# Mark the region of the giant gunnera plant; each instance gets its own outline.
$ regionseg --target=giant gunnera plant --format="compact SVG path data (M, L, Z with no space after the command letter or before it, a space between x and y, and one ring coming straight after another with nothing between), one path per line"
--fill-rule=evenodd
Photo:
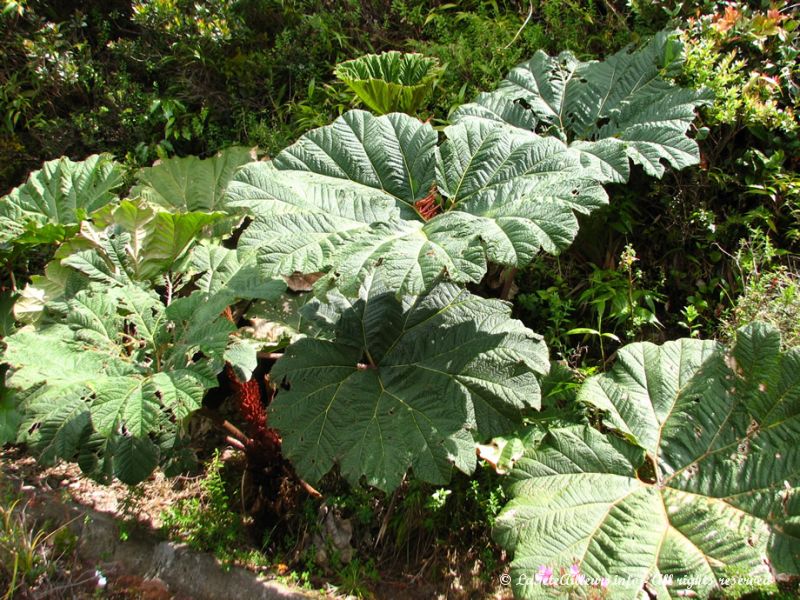
M27 441L44 460L75 460L95 478L140 482L157 467L179 469L187 457L185 421L204 404L222 372L232 374L241 404L270 444L244 444L251 451L280 451L307 489L335 468L348 480L391 492L408 475L444 486L455 469L469 474L476 468L476 445L539 423L520 443L523 451L510 476L512 500L499 518L496 537L511 553L514 591L525 598L561 593L539 569L570 569L606 583L602 593L615 598L678 597L686 589L668 584L683 575L716 577L732 569L752 569L773 579L799 572L796 446L800 397L796 352L779 353L775 333L757 325L743 331L730 354L713 342L689 340L624 348L613 371L585 382L578 399L592 418L571 427L546 428L536 419L542 379L551 367L543 338L512 317L508 301L480 297L466 288L482 281L491 265L511 270L527 266L539 252L557 254L573 243L579 218L609 202L603 184L627 182L634 164L655 177L699 162L698 146L687 133L705 92L677 87L670 78L681 69L681 48L676 36L664 31L639 49L626 49L600 62L539 53L513 70L498 88L459 108L441 131L409 114L348 111L328 126L315 129L268 161L238 147L208 159L174 158L139 172L131 190L120 190L119 167L108 157L49 164L0 202L0 218L11 225L1 244L55 244L53 261L21 291L14 310L20 328L3 340L9 370L0 408L0 441ZM395 55L371 56L361 79L379 79L397 67ZM589 596L595 588L575 585L575 594Z

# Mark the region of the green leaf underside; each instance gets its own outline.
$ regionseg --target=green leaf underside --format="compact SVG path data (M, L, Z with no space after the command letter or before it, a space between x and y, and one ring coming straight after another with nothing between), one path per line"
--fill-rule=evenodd
M438 72L438 60L417 54L406 54L395 51L391 51L376 55L369 55L341 63L335 69L336 76L350 87L357 96L370 108L380 114L395 112L414 114L421 105L432 87Z
M65 157L46 162L41 169L31 173L26 183L14 189L6 196L0 199L0 243L9 242L39 244L60 241L77 228L87 215L116 199L114 190L122 184L122 170L109 154L91 155L83 161L74 162Z
M0 339L11 334L15 330L16 326L14 315L14 306L20 295L16 291L8 290L2 290L0 293Z
M291 345L270 373L275 382L284 377L290 388L279 393L270 408L270 423L281 433L284 453L290 458L301 477L315 483L337 463L350 482L365 477L368 484L387 491L396 488L410 467L417 478L436 483L448 482L453 466L469 474L475 467L474 436L485 439L519 421L521 413L539 406L539 389L536 374L548 370L547 350L540 338L509 317L509 307L503 302L478 298L452 284L439 284L426 297L397 299L392 290L379 280L369 279L352 305L340 297L339 305L325 308L337 314L335 341L305 338Z
M124 285L132 281L158 280L166 273L173 269L177 263L197 241L205 228L223 217L223 213L205 213L201 212L173 213L154 209L144 203L124 200L115 207L94 216L94 225L84 224L79 235L60 248L56 255L64 265L74 268L93 280L113 285Z
M259 342L266 348L274 350L281 349L304 337L331 339L334 333L330 325L320 318L318 307L314 306L315 311L309 314L309 303L316 304L317 300L312 293L296 293L288 291L276 299L268 301L257 301L250 305L244 317L252 325L244 328L243 332Z
M329 126L311 132L269 163L255 163L240 170L230 188L230 205L246 207L256 218L240 238L239 250L256 252L265 277L329 271L342 291L354 295L370 272L379 264L386 283L401 295L423 293L443 277L459 283L480 281L489 260L508 266L525 266L540 249L556 254L571 243L578 229L574 212L588 213L608 201L601 185L586 176L579 159L558 140L532 137L499 123L469 122L449 127L445 143L438 150L434 129L401 113L375 117L362 111L351 111ZM446 199L449 210L425 222L415 210L414 203L428 195L434 184Z
M523 131L554 134L570 142L570 148L593 175L602 181L625 182L630 174L629 160L641 165L647 174L657 177L663 176L666 162L677 170L700 162L698 145L685 135L695 117L695 109L709 100L707 92L680 88L664 78L664 74L673 74L680 55L679 43L670 32L661 32L638 50L625 49L601 61L580 62L571 52L563 52L557 57L551 57L539 50L530 61L521 64L512 70L496 91L479 95L475 102L460 107L453 116L453 121L476 120L506 123Z
M588 380L579 393L579 400L603 410L605 423L622 436L606 435L585 426L552 430L528 449L511 474L511 501L500 515L495 533L497 540L515 555L511 573L517 595L526 598L546 597L547 589L534 580L540 566L550 566L556 573L577 563L582 573L593 580L609 579L609 598L640 598L645 581L661 598L686 596L691 586L699 597L707 597L725 576L736 572L772 580L769 564L776 574L800 574L800 448L800 348L781 354L779 333L759 322L740 331L730 357L718 343L687 339L656 346L645 342L621 349L618 361L609 373Z

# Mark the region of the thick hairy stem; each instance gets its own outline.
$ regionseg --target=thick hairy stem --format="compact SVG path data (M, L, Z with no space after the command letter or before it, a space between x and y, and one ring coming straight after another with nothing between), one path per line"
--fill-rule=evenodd
M171 273L168 273L165 277L165 305L168 306L172 303L173 290L173 283L171 277Z
M511 292L517 272L517 268L515 267L505 269L504 274L504 280L503 287L501 291L500 298L504 300L508 300L510 298Z

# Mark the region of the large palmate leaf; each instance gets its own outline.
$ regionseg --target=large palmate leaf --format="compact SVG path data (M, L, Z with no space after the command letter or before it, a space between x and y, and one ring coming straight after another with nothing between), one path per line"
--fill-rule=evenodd
M510 317L510 307L503 302L478 298L452 284L440 284L424 297L399 299L384 283L372 278L365 283L359 298L350 304L339 295L336 304L318 307L328 320L336 321L335 341L306 338L292 344L271 371L272 380L285 379L289 389L281 391L271 405L270 422L281 433L284 452L304 479L316 481L338 463L343 474L354 483L364 476L369 484L388 491L396 487L410 467L418 478L437 483L448 482L453 466L469 474L475 467L475 438L486 438L506 430L527 410L539 407L538 374L548 371L547 352L541 338Z
M36 328L28 326L5 338L4 360L10 367L8 385L18 394L12 406L3 406L4 436L8 436L9 422L16 412L20 438L32 445L46 463L57 459L76 460L87 473L103 481L112 475L131 485L147 477L157 465L167 463L176 457L160 452L166 441L180 438L181 421L200 407L205 390L216 385L216 374L223 368L234 325L221 315L218 299L199 292L165 306L153 292L131 285L118 287L98 286L85 289L64 302L67 309L60 321ZM254 356L247 356L239 355L239 360L249 363Z
M0 200L0 243L9 242L35 244L60 241L75 231L80 223L91 213L117 198L113 191L122 184L122 170L109 154L91 155L78 163L64 157L44 163L42 169L31 173L26 183L14 189Z
M437 182L449 211L429 222L429 228L439 221L438 227L454 238L464 230L479 238L485 249L487 260L503 265L518 267L526 266L540 249L555 255L570 245L579 228L574 212L587 214L606 203L607 195L601 186L588 175L575 155L560 140L529 135L503 125L472 120L453 125L444 130L448 140L442 145L437 170ZM462 223L460 230L455 228L454 223Z
M227 186L235 172L241 166L254 160L253 152L250 148L240 147L231 147L206 160L194 156L166 159L150 167L142 169L138 175L139 184L132 190L132 195L139 195L147 201L164 208L179 212L202 211L206 212L225 211L224 199Z
M353 295L376 266L381 268L384 282L400 294L418 294L430 289L442 276L459 283L479 281L486 271L487 260L510 266L525 266L540 249L555 253L569 245L579 229L573 212L589 212L608 200L598 182L587 176L579 158L560 141L527 134L500 123L473 120L446 128L447 139L439 149L433 127L401 113L377 117L362 111L350 111L332 125L309 132L298 143L280 153L271 163L254 163L241 169L229 187L230 205L246 207L256 218L239 240L240 251L255 251L265 277L326 271L341 290ZM429 211L431 204L439 207L433 217Z
M409 116L397 113L378 118L364 111L354 110L339 117L333 124L310 131L294 144L277 155L272 163L277 169L305 172L309 175L316 174L332 178L348 189L361 192L363 187L379 190L413 210L413 203L427 196L434 182L435 149L437 142L436 132L431 126ZM311 181L319 178L307 177ZM334 182L321 180L329 184Z
M436 59L419 54L391 51L380 54L365 55L359 58L341 63L335 69L336 76L345 83L370 108L380 114L395 112L415 114L433 87L440 70Z
M498 518L497 540L515 554L511 573L517 595L534 599L564 592L564 587L541 585L542 575L576 566L590 582L607 582L606 598L645 598L645 589L660 598L709 597L725 576L736 574L772 582L776 576L800 573L800 347L781 353L779 332L760 322L740 330L731 353L715 342L685 339L660 345L637 343L620 350L618 361L609 373L587 380L578 399L605 412L603 422L612 432L606 435L587 427L557 428L534 440L512 472L511 501ZM588 595L591 586L583 586L581 594Z
M597 177L605 181L627 181L630 172L629 160L641 165L647 174L659 177L663 175L665 162L679 169L699 162L698 144L685 135L695 116L695 109L710 98L705 92L680 88L664 77L677 71L681 61L681 44L671 32L661 32L638 50L627 48L601 61L581 62L569 51L552 58L540 50L529 60L513 69L495 92L480 94L475 102L460 107L454 115L453 120L476 119L504 122L522 130L555 135L565 140Z

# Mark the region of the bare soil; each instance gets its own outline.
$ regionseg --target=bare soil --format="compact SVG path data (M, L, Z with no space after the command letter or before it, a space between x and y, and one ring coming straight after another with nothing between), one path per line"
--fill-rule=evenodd
M79 507L105 514L129 530L133 524L154 539L161 537L161 514L181 500L201 496L200 476L167 478L159 472L138 486L134 497L126 485L118 482L105 486L84 477L76 464L64 463L44 469L20 448L8 447L0 450L0 484L9 484L12 489L24 495L34 505L42 498L56 496ZM473 561L474 548L456 557L453 547L431 547L422 549L420 562L411 569L381 564L379 582L365 582L364 588L373 598L397 600L434 598L439 599L470 599L477 598L505 600L511 597L509 589L496 585L479 577L479 564ZM185 600L192 597L175 592L164 581L127 572L117 564L105 563L99 574L95 563L75 557L64 566L56 577L44 582L28 598L108 598L112 599ZM262 578L269 580L281 579L292 566L280 565L276 569L250 568ZM342 598L330 583L316 576L311 582L318 589L330 591L317 592L316 597ZM235 463L240 458L238 451L228 449L222 459ZM456 565L442 574L442 563ZM438 572L433 580L429 579L434 565ZM100 574L106 579L103 586L97 585ZM305 544L310 542L309 536L300 536Z

